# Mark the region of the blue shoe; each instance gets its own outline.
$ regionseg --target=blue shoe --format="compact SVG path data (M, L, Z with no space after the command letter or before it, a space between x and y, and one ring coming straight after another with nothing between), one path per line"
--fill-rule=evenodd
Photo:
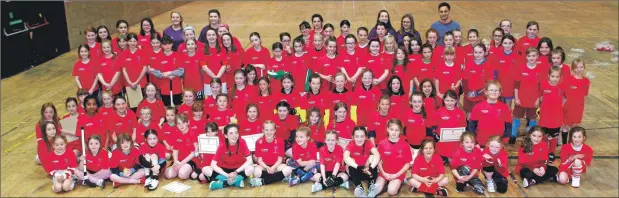
M219 181L227 181L227 177L226 177L222 175L218 175L214 178Z
M297 177L292 177L289 181L289 186L293 186L298 184L300 183L300 179L297 175Z
M255 187L262 186L263 184L263 179L261 178L253 178L251 179L250 180L250 185L251 187Z
M301 182L305 182L309 180L314 176L313 172L309 171L307 172L301 176Z
M244 177L239 175L237 175L234 179L233 185L237 187L242 188L244 187Z
M224 188L223 183L223 181L212 181L209 186L210 190L213 190L220 189Z

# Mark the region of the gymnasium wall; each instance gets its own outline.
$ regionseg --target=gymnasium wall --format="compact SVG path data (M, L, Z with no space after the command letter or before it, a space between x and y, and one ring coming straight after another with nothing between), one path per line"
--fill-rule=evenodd
M100 25L106 25L112 35L116 32L116 20L123 19L129 22L130 26L139 23L142 18L147 17L152 17L168 11L185 4L191 1L175 1L171 2L149 1L124 2L116 1L83 1L75 2L71 1L65 3L65 13L67 20L67 25L70 48L73 49L85 42L83 31L86 27L91 26L96 27ZM162 30L170 24L155 24L155 28L159 31L164 31ZM140 29L130 29L131 32L138 32Z

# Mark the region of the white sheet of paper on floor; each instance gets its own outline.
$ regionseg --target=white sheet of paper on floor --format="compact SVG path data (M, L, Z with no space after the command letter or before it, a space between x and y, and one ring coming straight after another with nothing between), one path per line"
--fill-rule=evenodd
M164 189L170 191L170 192L181 193L191 188L191 186L186 185L182 183L175 181L168 184L163 187Z

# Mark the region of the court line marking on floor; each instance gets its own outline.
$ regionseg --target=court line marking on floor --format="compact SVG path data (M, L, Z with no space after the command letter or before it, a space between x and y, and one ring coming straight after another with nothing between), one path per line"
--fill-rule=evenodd
M34 133L32 134L27 137L23 139L19 142L9 148L4 151L6 153L10 152L11 151L18 146L22 144L27 140L32 138L35 134Z

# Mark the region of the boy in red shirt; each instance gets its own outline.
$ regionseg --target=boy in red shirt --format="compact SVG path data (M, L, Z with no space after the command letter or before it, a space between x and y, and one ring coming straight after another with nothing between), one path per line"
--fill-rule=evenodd
M539 83L541 78L540 75L545 75L540 72L536 64L539 54L538 50L534 48L529 48L526 52L526 63L520 64L517 69L515 86L514 87L515 105L513 113L514 116L512 128L512 134L509 143L514 145L520 125L520 119L526 117L528 124L527 129L537 125L537 116L536 111L540 104L539 95Z
M469 120L468 131L476 133L478 144L482 149L486 144L488 138L495 135L506 138L509 136L509 131L511 128L511 115L508 106L499 100L502 91L501 86L498 82L493 80L494 81L488 81L485 88L485 92L487 99L476 104L472 112Z

